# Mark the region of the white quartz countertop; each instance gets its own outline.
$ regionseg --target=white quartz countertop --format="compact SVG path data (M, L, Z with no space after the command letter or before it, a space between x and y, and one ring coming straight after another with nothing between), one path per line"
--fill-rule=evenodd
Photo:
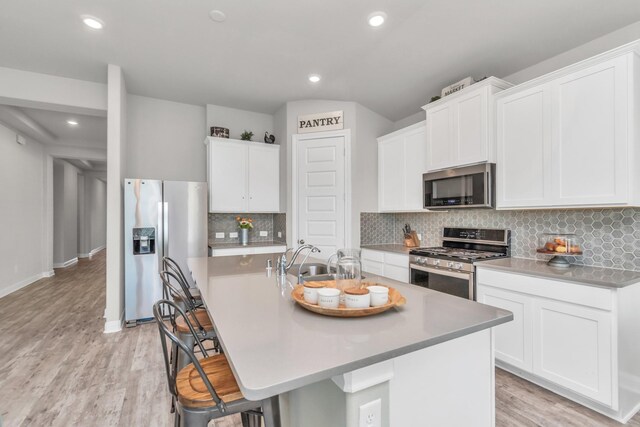
M529 259L519 258L502 258L494 260L480 261L475 263L476 267L510 272L565 281L592 286L611 288L621 288L635 284L640 283L640 271L622 270L606 268L576 265L572 265L567 268L556 268L549 266L546 262Z
M373 245L361 245L361 249L373 250L377 251L390 252L395 253L408 254L411 250L417 248L412 248L399 244L377 244Z
M222 243L209 240L208 246L213 249L229 249L234 248L261 247L286 246L286 242L274 241L266 241L250 242L246 245L242 245L237 242L228 243Z
M510 312L427 289L374 276L367 277L367 281L375 281L395 287L406 297L406 305L375 316L360 318L332 318L309 312L296 304L289 296L296 279L291 275L281 284L274 273L269 277L265 268L267 259L272 259L274 266L276 254L188 259L189 268L210 313L220 340L242 392L249 400L258 400L279 394L347 372L511 321L514 315Z

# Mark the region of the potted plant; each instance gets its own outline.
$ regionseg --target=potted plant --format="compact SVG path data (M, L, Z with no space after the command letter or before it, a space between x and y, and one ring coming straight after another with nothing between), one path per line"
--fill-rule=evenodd
M245 130L242 134L241 132L241 140L247 141L251 141L251 139L253 136L254 135L253 132Z
M238 217L236 219L238 225L239 231L238 236L240 245L248 245L248 234L249 230L253 229L253 219L249 218Z

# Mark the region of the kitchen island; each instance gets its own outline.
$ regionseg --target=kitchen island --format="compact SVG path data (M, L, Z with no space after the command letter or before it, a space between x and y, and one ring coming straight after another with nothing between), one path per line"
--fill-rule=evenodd
M189 269L215 324L216 329L242 393L250 400L258 400L279 394L283 426L309 427L316 426L358 426L361 406L376 401L380 409L378 426L440 425L453 426L492 426L495 418L493 336L491 328L513 319L510 312L415 286L369 275L366 280L396 287L407 299L405 306L371 317L357 318L331 318L312 313L295 304L289 295L298 280L290 275L279 281L274 270L270 275L265 266L269 258L275 266L275 254L212 258L193 258L188 260Z

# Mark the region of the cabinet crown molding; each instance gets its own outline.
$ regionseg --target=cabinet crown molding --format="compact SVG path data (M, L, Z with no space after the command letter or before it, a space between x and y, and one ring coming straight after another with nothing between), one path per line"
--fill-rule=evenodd
M634 53L640 56L640 38L638 40L604 52L545 74L509 88L494 95L496 100L520 91L532 88L570 74L590 67L611 59L630 53Z
M215 141L236 144L240 144L250 146L275 147L279 148L280 144L269 144L259 141L249 141L237 139L229 138L223 138L207 136L203 142L205 146L210 143Z
M512 88L513 84L493 76L492 76L475 83L459 91L438 100L425 105L421 108L425 111L432 108L440 106L450 101L482 88L489 86L493 86L501 90Z
M406 133L418 130L424 130L426 125L426 120L422 120L422 121L397 130L387 134L378 137L377 140L382 141L396 137L401 135L405 135Z

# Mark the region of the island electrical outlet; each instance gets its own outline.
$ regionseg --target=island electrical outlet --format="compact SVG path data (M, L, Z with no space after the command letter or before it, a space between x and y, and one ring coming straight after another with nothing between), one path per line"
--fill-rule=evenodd
M376 399L360 406L359 411L359 427L381 427L381 399Z

